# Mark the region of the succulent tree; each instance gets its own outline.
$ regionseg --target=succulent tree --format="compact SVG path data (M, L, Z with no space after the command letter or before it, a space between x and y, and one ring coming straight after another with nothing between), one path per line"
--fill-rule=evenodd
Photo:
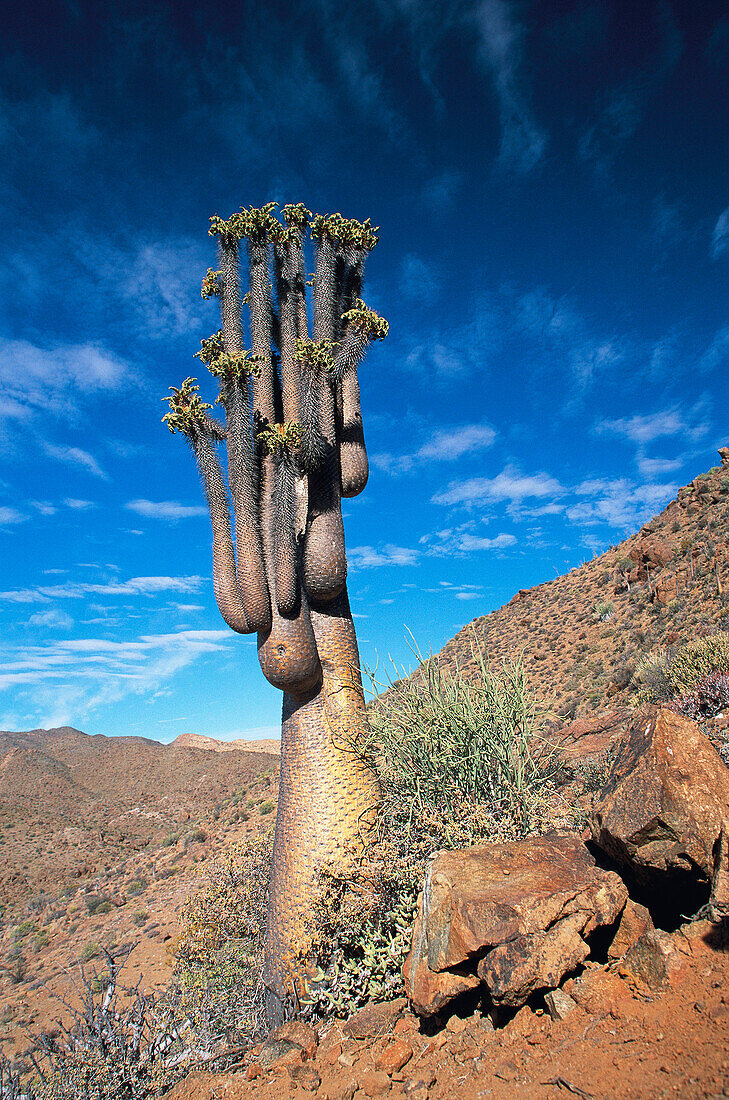
M283 206L281 222L272 203L233 214L227 221L213 216L209 233L218 239L218 270L207 270L201 296L219 298L222 326L196 354L218 381L224 423L210 415L211 405L203 402L193 377L169 396L170 410L164 418L170 430L182 432L194 451L209 507L213 534L213 580L217 604L226 623L239 634L257 632L259 661L266 679L284 692L279 799L271 874L264 974L269 1022L279 1022L306 994L314 906L320 873L326 865L341 871L361 852L379 798L375 779L350 748L366 721L356 638L346 590L347 567L340 499L360 494L369 478L356 370L372 340L385 338L389 326L361 301L364 262L378 238L372 225L334 215L312 215L302 204ZM310 281L304 268L307 229L314 243L315 273ZM242 242L247 258L248 291L241 296ZM248 306L250 349L245 348L242 306ZM227 479L218 454L223 442L227 452ZM313 308L307 307L307 287L313 287Z

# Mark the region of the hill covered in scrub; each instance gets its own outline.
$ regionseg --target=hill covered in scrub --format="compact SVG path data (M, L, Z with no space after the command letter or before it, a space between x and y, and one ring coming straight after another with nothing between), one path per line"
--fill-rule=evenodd
M471 651L474 643L482 645L492 663L522 654L529 685L557 718L590 716L631 703L640 689L640 668L648 655L671 650L703 636L729 629L729 450L721 448L722 464L694 478L659 514L623 542L560 577L519 592L506 605L467 624L435 657L445 671L457 666L467 675L478 670Z

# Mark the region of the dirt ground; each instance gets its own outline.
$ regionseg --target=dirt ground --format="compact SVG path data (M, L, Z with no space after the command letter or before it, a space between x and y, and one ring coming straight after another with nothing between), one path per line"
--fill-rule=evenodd
M345 1037L339 1025L324 1031L311 1060L287 1057L265 1070L256 1063L256 1047L235 1070L224 1074L193 1073L174 1087L169 1100L301 1100L311 1094L322 1100L363 1100L370 1096L412 1097L416 1100L471 1098L562 1100L574 1096L589 1100L650 1100L672 1096L685 1099L729 1097L729 929L699 921L673 934L682 963L665 988L653 991L620 973L620 964L609 967L594 963L564 986L577 1003L562 1021L554 1021L539 1007L524 1007L504 1026L495 1030L482 1014L451 1017L440 1031L427 1035L416 1018L405 1012L384 1037L359 1040Z

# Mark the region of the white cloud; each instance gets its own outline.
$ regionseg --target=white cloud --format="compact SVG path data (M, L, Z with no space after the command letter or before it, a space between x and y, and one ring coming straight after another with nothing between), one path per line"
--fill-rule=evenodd
M491 73L498 103L501 127L501 141L498 160L502 167L521 173L527 173L535 168L543 158L547 142L546 134L533 118L526 94L519 81L519 72L522 63L524 29L516 22L512 5L505 0L483 0L476 10L474 16L479 35L479 52Z
M30 506L37 510L41 515L48 516L56 514L57 508L49 502L45 501L29 501Z
M699 367L704 371L713 371L719 369L725 369L729 358L729 326L725 326L717 331L714 335L709 346L702 355L699 361Z
M88 510L96 507L95 502L78 498L65 498L63 502L65 506L73 510L80 510L78 511Z
M175 501L163 501L155 502L143 499L136 499L128 502L124 507L144 517L166 520L174 520L196 516L207 515L207 509L203 506L187 506Z
M0 506L0 527L5 526L14 525L26 521L28 517L15 509L11 507L4 506Z
M370 460L375 467L391 475L410 473L419 469L419 462L447 461L455 461L464 456L476 453L491 446L496 438L496 431L489 424L472 424L459 427L438 430L413 454L395 455L389 452L374 453L370 455Z
M52 726L78 721L101 706L120 700L131 694L148 695L163 687L179 671L201 657L224 649L232 636L228 630L185 630L176 633L144 635L132 641L114 641L93 638L58 641L43 646L35 645L4 654L0 650L0 690L32 688L34 712L43 714L41 724Z
M711 254L713 259L718 259L729 247L729 207L727 207L719 216L715 225L712 236Z
M641 475L649 479L674 472L680 468L683 464L683 458L668 459L664 458L650 458L640 454L637 459L637 464Z
M50 413L58 417L67 417L76 413L79 400L96 393L113 391L119 388L128 373L128 364L96 343L42 347L23 340L0 339L0 386L3 391L3 400L0 404L0 417L27 418L39 412Z
M578 496L593 497L570 506L565 513L571 522L581 525L606 524L617 529L630 529L638 526L653 516L675 496L677 486L669 484L654 484L636 485L628 479L595 479L584 481L574 489Z
M429 556L442 557L461 557L470 553L491 550L502 550L516 544L517 540L513 534L505 532L500 533L492 537L481 536L473 533L474 524L470 521L455 528L444 529L424 535L419 542L427 547L426 552ZM479 585L463 585L453 586L448 582L440 581L441 590L454 595L456 588L465 592L472 592L480 589ZM456 597L463 599L472 597L463 595Z
M420 553L415 549L400 547L391 544L387 544L378 549L371 546L359 546L348 549L347 556L350 563L355 569L377 568L385 566L407 566L416 564Z
M515 467L507 466L500 474L493 478L474 478L451 482L447 488L432 496L433 503L444 505L482 506L494 502L507 500L518 502L525 498L555 496L561 495L565 491L558 481L547 474L523 475Z
M453 429L437 431L428 442L422 445L415 456L420 459L447 461L453 461L467 454L473 453L491 447L496 437L495 431L489 424L472 424Z
M95 459L90 453L80 448L63 445L61 446L45 443L43 448L49 456L67 464L74 465L103 480L108 480L108 476Z
M73 619L64 612L55 610L48 610L33 613L28 620L29 625L45 627L52 629L60 629L69 630L73 625Z
M162 576L133 577L126 581L115 581L104 583L83 582L9 590L0 592L0 601L16 603L44 603L56 599L76 599L91 595L134 596L151 596L163 592L175 592L188 593L198 591L203 582L203 578L199 576L176 577Z
M661 437L687 433L689 429L684 417L675 407L644 416L638 415L628 418L600 421L596 427L597 432L606 432L624 436L633 442L640 444L645 444Z

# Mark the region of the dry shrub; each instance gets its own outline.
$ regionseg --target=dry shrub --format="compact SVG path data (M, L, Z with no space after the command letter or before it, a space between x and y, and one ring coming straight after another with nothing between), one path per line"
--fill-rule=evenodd
M174 973L172 990L203 1048L211 1050L222 1040L252 1039L264 1028L262 970L262 956L273 833L268 829L252 840L232 845L207 864L201 886L186 902L181 910L179 933L174 946Z

